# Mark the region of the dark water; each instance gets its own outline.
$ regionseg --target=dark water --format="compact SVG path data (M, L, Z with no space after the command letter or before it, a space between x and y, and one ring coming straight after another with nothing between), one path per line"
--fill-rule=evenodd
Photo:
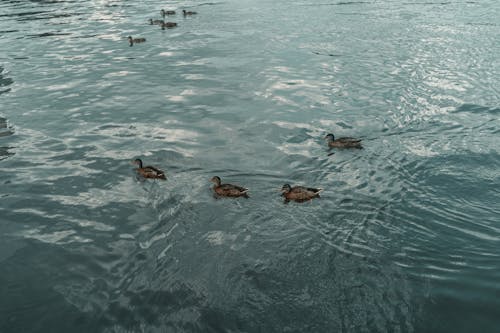
M45 1L1 0L0 9L0 332L499 332L500 323L500 34L498 1L261 1ZM323 197L310 203L284 205L277 190L285 183L324 187ZM249 200L214 200L208 180L213 176L251 188ZM364 138L364 151L339 151L329 156L322 137L328 132ZM167 171L167 182L139 181L128 162L138 157ZM196 10L195 17L171 17L180 27L163 31L146 23L149 18L158 19L160 8ZM126 36L146 37L148 42L129 47Z

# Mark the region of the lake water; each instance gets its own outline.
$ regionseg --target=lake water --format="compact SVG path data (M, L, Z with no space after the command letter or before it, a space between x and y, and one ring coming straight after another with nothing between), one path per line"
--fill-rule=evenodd
M324 0L138 1L44 1L2 0L0 8L0 332L499 332L500 322L500 5L497 0L457 1ZM323 187L322 198L310 202L283 204L279 190L284 183ZM250 188L250 199L213 199L210 178L216 174L225 181ZM364 150L328 151L323 137L328 133L363 138ZM130 163L135 157L167 171L166 182L138 180ZM147 23L148 18L160 19L160 8L198 11L194 17L171 16L179 27L164 31ZM126 36L147 38L147 42L129 47Z

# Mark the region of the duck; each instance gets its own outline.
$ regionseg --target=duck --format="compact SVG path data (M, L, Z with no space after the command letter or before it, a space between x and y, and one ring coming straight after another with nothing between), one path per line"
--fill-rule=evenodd
M197 13L198 12L190 11L183 10L183 15L185 16L192 15L196 15Z
M174 15L177 13L173 10L166 10L162 9L161 12L162 17L165 17L167 15Z
M327 143L330 148L350 148L361 149L363 148L361 144L362 139L358 139L350 137L343 137L335 139L334 135L330 133L325 136L324 139L327 140Z
M165 22L162 20L157 20L149 19L150 25L161 25L161 24Z
M287 203L291 200L298 202L303 202L311 200L314 198L320 198L319 193L324 189L318 188L313 188L300 186L296 186L292 187L288 184L285 184L281 189L282 195L285 199L285 203Z
M133 46L134 43L142 43L146 41L146 39L144 38L133 38L130 36L128 36L128 38L130 46Z
M143 163L141 159L135 159L132 163L138 165L138 169L135 169L138 174L145 178L158 179L166 180L166 178L165 173L161 170L151 166L143 166Z
M247 192L250 191L246 188L241 187L236 185L228 184L221 184L221 178L217 176L213 176L210 181L214 183L215 183L213 189L216 195L226 197L243 197L248 198Z
M173 22L162 22L161 25L162 30L165 30L165 28L172 28L177 27L177 23Z

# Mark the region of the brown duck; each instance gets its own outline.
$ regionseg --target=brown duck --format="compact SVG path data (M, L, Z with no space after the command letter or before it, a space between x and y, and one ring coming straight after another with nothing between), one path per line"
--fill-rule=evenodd
M138 165L138 169L135 169L138 174L145 178L158 179L166 180L166 178L165 173L161 170L151 166L143 166L143 163L141 159L136 159L132 162L137 165Z
M130 36L128 36L128 38L130 46L133 46L133 44L138 43L142 43L146 41L146 39L144 38L133 38Z
M165 17L167 15L174 15L177 13L173 10L166 10L162 9L161 12L162 17Z
M330 148L350 148L361 149L363 148L361 144L362 139L358 139L350 137L343 137L335 139L334 135L330 133L325 136L324 139L327 140L327 143Z
M247 190L249 189L238 186L230 184L221 184L221 180L219 176L215 176L211 178L211 182L215 183L213 189L216 195L226 197L243 197L248 198Z
M177 23L173 22L162 22L161 26L162 30L165 30L165 28L172 28L177 27Z
M285 203L287 203L291 200L298 202L303 202L307 201L320 197L319 194L323 189L319 188L311 188L299 186L292 187L288 184L284 184L281 190L282 195L285 199Z

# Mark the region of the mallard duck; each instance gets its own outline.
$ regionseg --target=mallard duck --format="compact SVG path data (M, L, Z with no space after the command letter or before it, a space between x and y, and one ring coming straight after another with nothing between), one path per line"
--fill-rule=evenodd
M282 195L285 199L285 204L291 200L298 202L302 202L311 200L315 198L319 197L319 193L324 189L318 188L311 188L299 186L292 187L288 184L284 184L281 190Z
M157 20L149 19L150 24L153 25L160 25L165 22L162 20Z
M166 12L163 8L161 11L161 14L164 18L167 15L174 15L177 13L173 10L166 10Z
M162 22L161 26L162 30L165 30L165 28L172 28L177 27L177 23L173 22Z
M330 133L325 136L324 139L327 140L328 146L331 148L352 148L361 149L363 148L361 144L362 139L357 139L349 137L344 137L336 139L335 139L334 135Z
M143 163L141 159L136 159L132 162L137 165L138 165L136 172L140 175L145 178L159 179L166 180L166 177L164 172L163 171L151 166L143 166Z
M221 179L217 176L213 176L210 181L214 183L215 183L213 189L216 195L220 196L229 197L243 197L248 198L247 190L249 189L238 186L230 184L221 184Z
M197 13L198 12L190 11L183 10L183 15L185 16L192 15L196 15Z
M128 36L128 38L130 46L133 46L134 43L142 43L146 41L146 39L144 38L133 38L130 36Z

